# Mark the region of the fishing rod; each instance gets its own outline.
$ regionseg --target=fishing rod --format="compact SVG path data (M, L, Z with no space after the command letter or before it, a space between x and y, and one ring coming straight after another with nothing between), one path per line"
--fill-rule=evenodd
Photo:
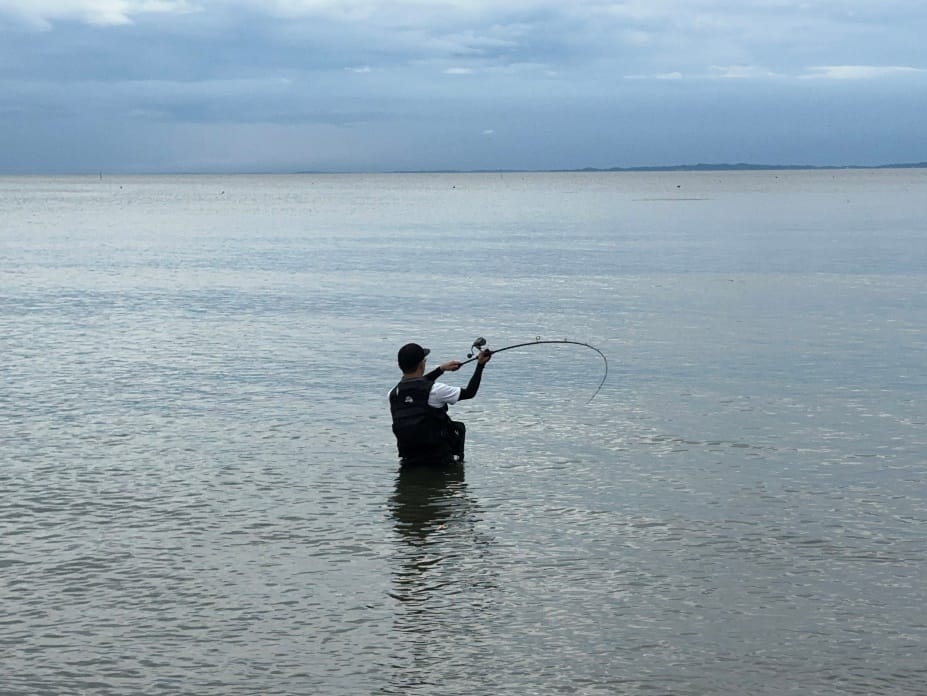
M492 355L509 350L531 346L550 344L568 344L582 346L590 349L598 353L603 360L605 367L605 371L602 379L595 391L590 398L589 403L593 400L599 392L607 379L608 371L608 365L607 358L601 350L590 344L584 342L566 339L554 340L542 340L539 336L533 341L529 341L508 346L490 351ZM473 342L470 350L467 354L468 359L460 363L461 367L477 359L479 353L484 350L490 350L485 347L487 343L486 338L480 337Z

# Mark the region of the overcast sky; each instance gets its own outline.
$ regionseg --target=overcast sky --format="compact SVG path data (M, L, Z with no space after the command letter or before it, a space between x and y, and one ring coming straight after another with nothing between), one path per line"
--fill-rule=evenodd
M927 2L921 0L121 0L0 0L0 173L304 171L376 171L438 169L548 169L723 162L833 164L871 164L927 161Z

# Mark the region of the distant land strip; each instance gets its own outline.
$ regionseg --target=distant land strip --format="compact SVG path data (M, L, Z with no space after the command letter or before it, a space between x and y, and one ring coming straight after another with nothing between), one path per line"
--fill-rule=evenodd
M853 169L892 169L927 168L927 161L917 163L897 163L878 165L802 165L798 164L784 165L755 164L741 163L732 164L720 163L715 164L707 163L661 166L615 167L604 169L593 168L589 167L570 171L608 172L615 171L641 172L652 171L750 171L795 170L830 170Z
M927 161L916 163L896 163L877 165L830 165L776 164L722 163L707 163L654 166L643 166L600 168L588 167L577 169L553 169L533 170L511 169L485 169L463 170L450 169L430 170L401 170L394 173L527 173L622 172L684 172L755 171L806 170L855 170L878 169L908 169L927 168Z

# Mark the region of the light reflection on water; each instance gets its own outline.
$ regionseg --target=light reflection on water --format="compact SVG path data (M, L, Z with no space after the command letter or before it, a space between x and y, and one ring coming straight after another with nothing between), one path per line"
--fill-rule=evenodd
M848 173L837 184L831 175L616 176L128 178L120 188L82 179L0 180L1 207L0 372L0 586L4 693L550 693L920 693L924 682L925 467L926 463L924 247L912 244L927 219L923 172ZM588 340L609 357L609 380L590 404L603 364L593 352L554 346L502 353L489 365L478 399L455 407L468 426L468 464L445 472L397 470L384 395L395 379L394 350L408 339L429 343L437 360L461 357L478 334L496 347L540 337ZM468 368L446 381L465 383Z

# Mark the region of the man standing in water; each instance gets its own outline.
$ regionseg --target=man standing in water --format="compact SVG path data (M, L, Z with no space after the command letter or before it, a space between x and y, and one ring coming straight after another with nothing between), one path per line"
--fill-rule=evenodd
M444 372L459 370L460 361L449 361L425 375L426 356L431 351L415 343L408 343L398 351L398 365L404 376L388 395L399 455L403 464L462 462L464 457L465 427L463 423L451 420L447 412L448 406L462 400L473 398L477 393L485 365L491 358L491 351L485 349L479 353L474 373L465 388L454 387L435 381Z

